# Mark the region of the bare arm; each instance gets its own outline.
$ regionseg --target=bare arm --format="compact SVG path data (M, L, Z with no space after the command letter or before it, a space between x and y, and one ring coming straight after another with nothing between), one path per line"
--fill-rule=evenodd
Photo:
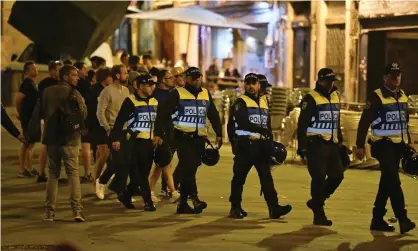
M17 112L17 113L20 118L20 114L22 102L25 96L26 95L20 92L17 92L15 100Z

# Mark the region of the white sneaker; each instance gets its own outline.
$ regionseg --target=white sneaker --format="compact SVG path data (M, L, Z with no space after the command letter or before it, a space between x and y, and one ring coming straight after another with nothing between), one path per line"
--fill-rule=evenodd
M151 198L153 202L160 202L161 200L155 196L154 192L151 192Z
M172 191L172 194L169 200L171 204L172 203L177 203L180 198L180 193L178 191L174 191L173 193Z
M103 200L104 198L106 186L102 184L99 183L99 179L96 179L96 194L99 199Z

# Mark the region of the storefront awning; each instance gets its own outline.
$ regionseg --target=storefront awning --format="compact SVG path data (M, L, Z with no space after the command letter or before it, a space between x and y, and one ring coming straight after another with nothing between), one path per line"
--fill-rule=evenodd
M151 11L146 11L139 13L126 15L127 18L138 19L152 20L165 21L171 21L188 24L207 26L212 27L241 29L252 30L257 29L253 27L236 20L231 20L221 15L206 9L202 8L198 6L188 6L186 7L177 7L157 10Z

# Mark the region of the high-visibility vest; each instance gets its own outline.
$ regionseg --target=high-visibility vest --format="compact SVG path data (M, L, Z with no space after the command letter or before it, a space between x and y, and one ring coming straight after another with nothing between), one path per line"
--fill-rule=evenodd
M249 97L243 93L239 98L245 102L247 108L248 118L250 122L258 126L263 128L268 129L268 115L269 109L267 103L265 99L259 98L259 104ZM256 132L252 132L240 129L238 125L239 124L235 124L235 134L238 136L243 136L248 137L251 139L261 139L261 134Z
M338 143L338 131L340 124L340 102L339 97L336 91L332 92L329 99L325 97L316 91L312 89L309 94L312 96L316 104L316 108L314 116L313 115L307 130L307 136L321 136L324 140L329 141L332 139L333 143Z
M396 100L393 96L388 97L384 97L380 88L374 91L378 96L382 103L378 110L378 115L376 119L372 122L371 128L372 133L371 140L376 141L381 139L385 137L389 139L394 143L398 143L402 142L409 143L407 132L408 132L407 112L408 106L408 98L402 90L400 92L401 96Z
M174 127L176 129L186 133L193 133L197 131L199 136L207 136L207 113L210 105L209 94L207 89L203 88L201 92L196 97L186 89L183 87L179 87L175 90L177 90L179 94L179 103L176 108L175 112L172 116Z
M137 133L138 131L137 138L146 139L151 139L153 136L153 130L157 112L158 102L155 98L148 99L148 103L145 101L140 101L136 99L135 95L131 94L129 97L133 103L135 107L133 113L129 117L127 124L127 128Z

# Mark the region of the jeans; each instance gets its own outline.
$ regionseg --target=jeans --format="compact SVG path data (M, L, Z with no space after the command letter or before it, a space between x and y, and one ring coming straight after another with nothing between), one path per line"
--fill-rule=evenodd
M60 176L61 168L61 162L63 159L65 170L69 180L70 192L70 202L73 212L73 213L80 212L84 209L81 204L81 190L79 174L79 166L78 162L79 152L79 145L69 145L63 146L47 145L47 155L48 159L49 175L46 187L46 212L55 212L57 194L58 190L58 180Z

